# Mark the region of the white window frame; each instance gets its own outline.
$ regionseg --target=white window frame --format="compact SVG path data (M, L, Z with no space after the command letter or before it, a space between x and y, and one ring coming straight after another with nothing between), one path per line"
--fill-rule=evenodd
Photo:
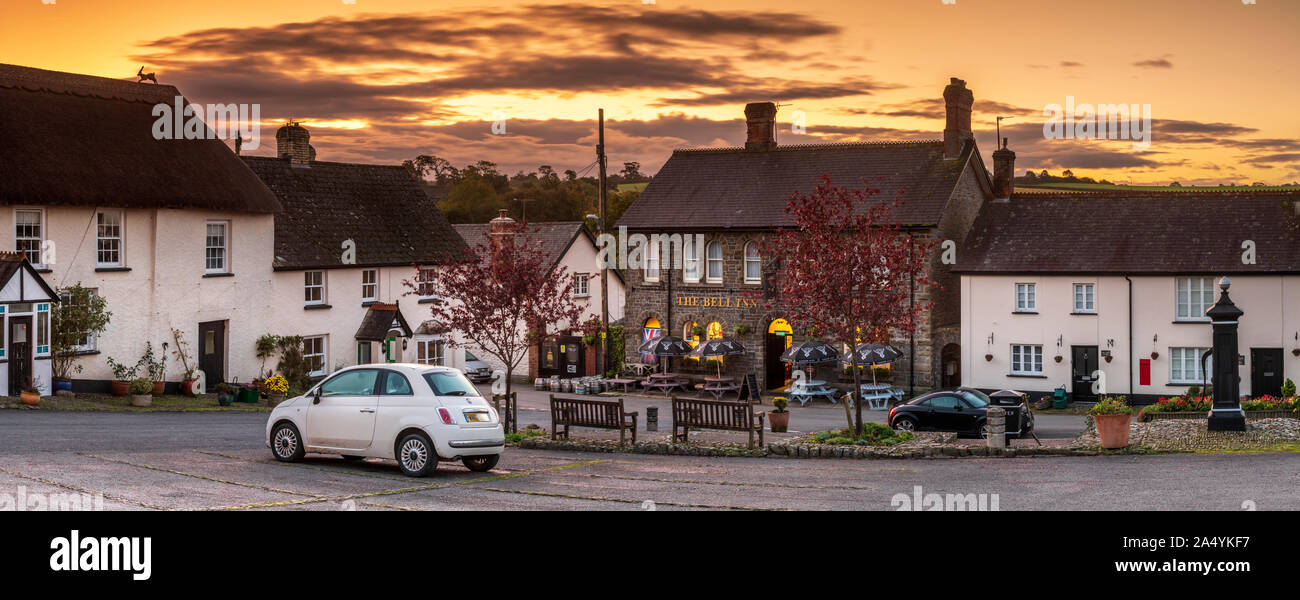
M124 266L125 240L125 211L119 210L98 210L96 214L96 266L102 268L116 268ZM114 227L103 222L106 215L112 215L116 217L116 235L104 235L105 227ZM106 252L116 252L117 261L106 261L102 259ZM103 245L107 242L115 242L116 246L115 250L105 250Z
M1080 313L1096 313L1095 290L1095 284L1091 283L1075 283L1073 286L1073 312Z
M361 272L361 294L363 302L377 302L379 295L379 274L378 269L363 269ZM372 276L373 280L369 282L366 281L368 275ZM367 294L367 288L371 288L371 293Z
M310 371L309 375L314 377L326 375L329 369L328 352L328 335L303 336L303 358L309 365L312 361L312 357L320 356L320 369ZM308 352L309 343L315 345L315 341L319 341L320 348L320 352Z
M743 263L744 284L761 284L762 280L762 274L761 255L757 243L751 241L744 246ZM751 277L750 270L751 265L755 267L757 275ZM754 251L754 256L750 256L751 247Z
M310 270L304 272L304 304L308 306L322 305L326 304L326 274L324 270Z
M572 294L574 298L590 298L590 284L591 274L585 273L574 273L574 282Z
M724 252L721 242L717 241L713 241L706 244L705 263L705 279L706 283L722 283L724 278L724 272L725 268L724 259ZM716 262L718 274L715 276L712 270ZM712 252L714 248L717 248L718 255L715 259Z
M659 283L661 274L660 253L660 244L655 242L652 235L651 240L647 245L645 253L644 281L651 283Z
M1025 375L1038 376L1043 374L1043 346L1031 344L1011 344L1010 349L1011 375Z
M1205 374L1200 371L1200 356L1210 348L1199 347L1169 347L1169 376L1171 384L1192 384L1199 385L1206 381ZM1213 370L1213 360L1212 355L1206 362L1207 372ZM1188 377L1188 369L1189 365L1191 370L1190 377Z
M1015 283L1015 312L1036 312L1036 283Z
M204 265L206 274L224 274L230 272L230 256L231 222L227 220L207 220L205 224L205 260ZM212 237L209 233L212 226L220 226L222 230L222 243L218 246L211 245ZM218 248L221 252L221 264L218 268L209 266L211 257L209 252Z
M416 338L416 363L421 364L441 366L445 366L446 354L445 352L446 348L444 340L440 337Z
M438 298L438 292L439 274L436 268L430 267L420 267L417 273L417 291L418 299L423 300L433 300Z
M1209 317L1205 316L1205 311L1214 304L1214 277L1189 276L1191 277L1174 277L1175 291L1174 297L1175 303L1175 321L1204 322L1210 321ZM1193 295L1200 295L1200 303L1193 303ZM1192 310L1199 307L1199 311Z
M701 268L701 260L699 254L700 248L693 239L683 244L683 281L686 283L699 283L702 277Z
M44 254L44 241L46 237L46 214L44 208L14 208L14 252L25 253L33 267L42 268L46 266L43 262ZM19 227L18 216L22 213L32 213L36 215L38 220L36 224L38 230L35 238L29 235L19 236ZM21 246L23 241L35 243L34 253L37 260L31 260L32 249L25 249Z

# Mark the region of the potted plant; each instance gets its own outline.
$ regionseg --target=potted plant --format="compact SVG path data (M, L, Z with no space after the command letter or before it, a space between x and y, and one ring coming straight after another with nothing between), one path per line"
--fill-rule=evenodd
M72 390L71 376L83 371L78 359L92 350L95 337L104 332L111 318L111 312L106 310L106 301L93 290L78 284L57 289L61 301L52 308L50 328L52 382L54 390Z
M1094 420L1102 448L1111 449L1123 448L1129 446L1130 430L1130 425L1132 409L1127 405L1125 396L1106 396L1089 410L1089 414Z
M112 383L112 394L119 397L128 395L130 383L136 376L139 367L139 363L131 365L120 363L111 357L107 357L107 361L108 365L114 376L114 380Z
M166 358L165 353L155 354L151 342L146 342L146 350L139 363L142 366L147 370L153 384L152 396L163 396L165 389L165 380Z
M733 327L733 331L736 336L742 336L748 334L750 330L749 326L743 325L737 325Z
M1158 359L1159 355L1159 353L1153 351L1150 356L1152 360L1154 360Z
M1055 355L1054 360L1057 364L1058 363L1062 362L1063 358L1063 356L1059 354Z
M1296 348L1292 350L1293 357L1294 356L1300 357L1300 348Z
M238 389L231 385L223 382L218 384L214 387L217 394L218 402L220 406L230 406L234 400Z
M289 388L289 385L286 378L281 375L277 374L268 378L261 383L261 387L267 394L269 399L276 400L283 399Z
M773 398L773 410L768 412L768 419L771 433L782 433L787 432L790 418L790 413L787 409L788 405L788 400L784 397L778 396Z
M37 379L29 378L26 384L21 388L20 395L20 399L23 404L30 406L37 406L40 402L40 392Z
M130 381L129 386L129 390L132 406L141 407L147 407L151 406L153 386L153 381L147 377L138 377Z
M991 362L993 359L993 355L990 353L986 353L984 357L986 361L987 361Z
M692 327L691 331L694 336L702 338L706 333L706 328L697 324L696 326Z
M256 349L256 356L261 362L261 367L258 374L260 376L271 374L266 369L266 360L275 353L280 337L273 334L264 334L258 338L255 345Z
M1104 358L1105 362L1110 363L1113 359L1114 358L1110 355L1108 354L1104 356Z
M182 393L187 396L196 396L194 386L197 369L191 366L192 357L190 357L188 342L184 340L183 334L180 329L172 328L172 334L176 343L176 347L173 353L178 360L182 363L183 368Z

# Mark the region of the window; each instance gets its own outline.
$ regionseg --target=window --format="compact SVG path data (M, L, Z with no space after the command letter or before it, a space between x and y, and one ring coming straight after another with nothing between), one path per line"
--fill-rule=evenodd
M322 397L339 396L375 395L375 385L378 377L379 371L375 369L357 369L338 374L322 384L320 389Z
M27 260L35 267L44 267L42 254L43 236L43 211L38 209L15 211L15 251L26 255Z
M1016 312L1031 312L1036 311L1035 284L1029 283L1016 283Z
M694 331L698 324L692 320L685 323L682 338L693 348L697 347L702 340L702 336L698 334Z
M590 296L589 285L590 274L576 273L574 275L573 296L579 298L585 298Z
M417 290L419 299L424 300L435 299L437 296L437 273L436 269L430 268L420 268L417 277Z
M463 374L458 371L435 371L422 375L435 395L442 396L479 396L479 393Z
M1079 313L1091 313L1096 311L1095 305L1094 288L1094 284L1074 284L1074 312Z
M122 253L122 225L123 217L121 211L98 211L97 216L97 267L119 267L123 266Z
M417 347L417 363L421 364L443 366L444 364L444 344L442 340L438 339L421 339L416 341Z
M383 395L414 395L408 380L401 374L396 372L388 371L386 374Z
M1180 277L1175 279L1176 287L1176 320L1208 320L1204 313L1214 304L1213 277Z
M952 409L957 407L960 403L960 401L957 397L949 395L941 395L929 399L926 403L929 407Z
M1043 370L1042 365L1042 345L1013 345L1011 348L1011 374L1041 375Z
M378 300L378 269L366 269L361 271L362 289L362 302L374 302Z
M326 353L326 336L303 337L303 356L308 365L310 376L320 376L326 373L327 356Z
M50 328L50 304L46 303L41 303L36 305L36 355L48 355L50 352Z
M1199 384L1206 379L1207 374L1212 367L1212 359L1207 357L1206 364L1206 371L1201 371L1200 356L1209 349L1205 348L1186 348L1170 348L1170 383L1192 383Z
M212 274L229 272L228 265L228 236L229 222L214 222L210 221L206 225L205 268L206 273Z
M304 300L306 305L320 305L325 303L325 275L323 271L304 271Z
M758 284L762 282L761 263L761 259L758 245L754 242L750 242L745 245L744 264L745 274L744 281L748 284Z
M708 244L706 253L707 259L707 266L706 281L709 283L721 283L723 278L723 252L721 242L712 242Z
M654 243L652 238L652 242L648 244L646 248L645 267L645 275L644 280L647 282L657 283L660 279L660 243Z
M372 342L358 342L357 349L357 364L369 364L373 362L372 357Z
M698 283L701 277L700 262L700 255L699 257L700 245L694 241L702 239L700 236L692 236L692 240L686 242L683 246L683 281L689 283Z
M97 333L91 332L80 337L77 343L73 346L73 350L77 352L93 352L97 350ZM97 289L93 288L85 288L87 295L77 298L73 298L71 294L65 292L60 294L60 302L65 306L76 303L83 304L90 301L97 296Z

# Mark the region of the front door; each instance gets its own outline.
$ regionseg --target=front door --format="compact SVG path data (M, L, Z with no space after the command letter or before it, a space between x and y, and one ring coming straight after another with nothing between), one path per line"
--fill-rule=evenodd
M1091 388L1095 380L1094 375L1098 369L1098 348L1094 346L1072 346L1072 396L1075 401L1091 401L1096 400L1096 396Z
M205 383L208 390L217 384L224 381L225 349L225 321L220 321L199 323L199 345L198 368L205 373Z
M306 439L309 446L339 449L361 450L369 447L373 438L378 397L377 388L379 369L353 369L337 374L320 385L319 397L312 397L308 406Z
M792 370L790 363L783 362L779 359L788 347L787 338L789 334L783 335L768 333L765 338L764 358L765 368L765 384L768 389L783 388L791 378Z
M31 317L27 316L9 318L9 338L10 342L9 359L9 396L19 396L21 390L26 384L31 383L32 370Z
M1282 348L1251 348L1251 393L1252 397L1267 395L1277 397L1281 395L1281 388L1283 380Z

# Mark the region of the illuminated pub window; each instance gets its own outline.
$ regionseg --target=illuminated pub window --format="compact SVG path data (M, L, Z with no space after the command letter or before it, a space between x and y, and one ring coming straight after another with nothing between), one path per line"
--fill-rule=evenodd
M660 322L654 318L648 318L643 325L642 344L660 335L661 327ZM646 364L656 364L656 358L653 354L643 353L641 357L642 362Z

